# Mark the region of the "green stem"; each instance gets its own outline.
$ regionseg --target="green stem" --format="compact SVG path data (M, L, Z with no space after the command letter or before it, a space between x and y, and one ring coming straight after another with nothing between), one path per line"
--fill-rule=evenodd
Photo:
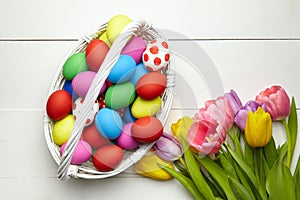
M292 139L289 128L287 124L285 118L283 121L282 119L282 123L284 126L286 131L287 139L287 144L288 148L286 161L286 165L289 169L291 166L292 159L294 151L294 150L291 139Z

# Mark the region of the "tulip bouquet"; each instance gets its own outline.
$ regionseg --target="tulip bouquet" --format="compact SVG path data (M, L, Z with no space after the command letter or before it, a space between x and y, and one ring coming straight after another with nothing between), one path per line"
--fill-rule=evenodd
M300 198L300 163L299 158L294 171L291 167L297 136L297 113L294 98L290 99L285 90L279 86L273 86L261 92L257 95L255 100L251 100L243 105L235 91L233 90L221 97L205 102L205 107L200 109L193 118L183 117L171 126L175 139L169 139L169 149L165 146L156 148L169 158L168 163L163 163L166 159L159 154L155 154L157 160L151 160L155 162L159 173L165 173L165 179L173 177L183 184L195 199L254 199L286 199L291 200ZM287 140L283 145L276 145L272 132L273 124L281 122L284 126ZM157 179L161 174L149 176ZM180 143L174 142L176 137ZM139 162L143 163L143 159Z

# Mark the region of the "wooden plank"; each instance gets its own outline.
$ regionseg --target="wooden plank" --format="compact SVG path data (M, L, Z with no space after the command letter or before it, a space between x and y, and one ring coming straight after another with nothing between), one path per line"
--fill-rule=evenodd
M23 199L41 199L50 200L54 199L59 200L72 199L76 200L83 199L95 200L102 199L113 199L134 200L141 199L145 200L160 199L183 199L187 200L192 198L183 186L175 180L165 181L157 181L145 178L130 178L126 179L122 178L113 178L102 180L82 180L78 179L65 182L60 181L55 178L49 178L45 177L41 178L29 177L21 177L19 178L0 178L0 196L3 200L8 198L12 200Z
M117 14L123 13L134 19L143 18L149 21L156 27L175 31L194 39L198 38L207 39L230 38L300 38L300 5L299 1L291 0L284 1L264 0L266 1L255 0L247 2L235 0L219 1L190 0L173 3L166 1L154 0L146 4L142 1L135 0L121 1L117 3L113 1L91 1L87 2L83 1L73 1L69 0L65 1L53 0L48 2L35 0L24 1L12 0L13 1L6 0L2 2L0 10L0 26L1 24L0 39L77 39L93 28L106 22L113 16ZM178 36L170 36L173 38L178 38Z
M244 103L249 99L253 99L262 90L274 84L280 84L285 88L290 96L295 96L297 105L300 105L300 92L298 89L298 81L300 78L300 57L298 56L300 52L300 41L203 41L199 42L189 41L171 41L175 54L174 58L177 72L177 80L175 89L176 97L178 103L176 106L182 108L196 108L204 106L204 101L213 98L224 93L232 88L237 91ZM76 42L51 42L0 42L0 55L2 63L0 78L1 92L0 109L41 109L45 104L49 88L55 73L59 64Z

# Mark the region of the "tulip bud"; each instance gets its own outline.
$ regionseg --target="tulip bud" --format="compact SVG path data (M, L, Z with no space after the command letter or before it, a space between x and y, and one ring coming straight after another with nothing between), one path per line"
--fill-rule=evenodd
M175 139L173 135L168 134L164 132L162 136L158 139L153 147L156 152L157 155L162 159L169 162L172 162L176 160L182 156L183 152L182 147L178 140Z
M171 128L174 135L176 139L180 141L180 135L184 136L182 137L185 138L186 138L188 131L188 130L190 127L194 122L192 119L187 116L184 116L175 123L172 124Z
M266 90L259 93L260 94L256 96L256 101L260 103L264 103L266 106L271 116L274 121L279 121L285 119L288 115L289 117L290 109L290 100L286 92L283 87L277 86L272 86L271 88L267 88Z
M229 93L225 93L225 95L224 96L231 107L234 114L235 116L239 110L242 106L241 100L239 98L237 94L234 90L230 90L230 92Z
M245 132L246 140L249 145L254 148L259 147L263 147L268 144L272 136L272 120L270 114L266 112L265 111L262 107L260 107L253 113L249 110L245 128Z
M148 154L144 155L144 157L135 164L134 169L137 173L143 176L154 179L159 180L167 180L172 179L172 176L164 170L157 164L160 164L166 166L174 170L174 166L170 163L163 160L158 157L155 152L149 152Z

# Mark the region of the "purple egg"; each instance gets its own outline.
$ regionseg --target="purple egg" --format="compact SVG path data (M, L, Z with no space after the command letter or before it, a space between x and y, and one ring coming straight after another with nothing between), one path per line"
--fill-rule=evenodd
M86 142L82 140L80 140L77 145L74 152L73 156L71 160L71 164L75 164L78 165L83 163L89 160L92 154L92 147ZM64 149L66 144L63 144L60 149L60 155L62 156Z
M146 42L141 38L135 36L129 41L123 49L121 53L121 54L125 54L130 56L135 59L136 64L140 63L141 59L142 59L142 55L147 46Z
M118 138L117 142L120 147L127 150L131 150L139 146L139 143L133 138L131 134L131 130L133 123L127 123L127 124L123 126L121 134Z
M95 76L96 76L96 72L88 71L84 71L86 72L82 72L76 75L72 81L72 87L74 92L79 96L85 98L86 95ZM105 81L99 93L100 94L101 94L105 91L106 87L106 84Z

